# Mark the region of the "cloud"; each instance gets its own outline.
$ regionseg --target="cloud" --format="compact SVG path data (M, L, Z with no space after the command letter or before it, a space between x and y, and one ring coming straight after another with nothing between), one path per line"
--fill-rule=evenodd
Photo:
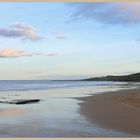
M58 54L56 53L39 53L33 52L35 53L29 53L22 50L15 49L11 49L7 48L8 49L4 49L0 50L0 58L14 58L19 57L23 57L27 56L25 57L29 56L27 57L36 56L55 56Z
M18 38L26 40L29 40L35 42L33 41L37 41L43 38L37 33L36 29L31 26L20 23L16 23L18 24L13 24L10 26L6 28L0 28L0 35L1 37L10 38Z
M104 2L100 3L72 3L66 4L73 9L71 9L72 12L70 16L70 21L74 20L83 19L88 19L95 20L101 23L105 24L109 24L116 25L114 24L127 25L132 25L139 24L140 22L140 3L132 2L128 3L107 3Z
M54 35L56 39L66 39L67 38L65 34L62 32L55 32Z
M55 56L59 54L57 53L49 53L45 55L49 56Z
M26 56L30 56L30 55L25 53L25 52L21 50L11 49L2 49L4 50L0 50L0 57L17 57Z
M139 38L137 39L136 40L136 41L140 42L140 38Z
M32 55L41 56L55 56L59 54L57 53L45 53L36 52L32 53Z

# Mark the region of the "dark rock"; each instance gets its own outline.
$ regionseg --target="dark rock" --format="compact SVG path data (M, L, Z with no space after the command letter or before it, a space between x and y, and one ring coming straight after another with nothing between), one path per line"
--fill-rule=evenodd
M5 101L0 101L0 103L12 104L23 105L21 104L26 104L37 103L41 101L41 99L19 99L19 100Z

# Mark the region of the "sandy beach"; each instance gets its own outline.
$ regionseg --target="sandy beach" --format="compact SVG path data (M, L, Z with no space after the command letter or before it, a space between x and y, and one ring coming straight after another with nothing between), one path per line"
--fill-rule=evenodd
M133 137L137 134L132 133L125 133L129 131L126 131L110 127L112 130L107 129L110 128L102 125L104 120L108 120L106 112L112 113L110 108L110 103L114 112L113 115L120 114L124 114L121 112L127 112L129 104L129 100L131 101L133 100L128 98L122 101L123 97L117 98L120 96L113 96L119 94L112 91L121 90L127 89L133 88L137 86L136 84L121 83L115 82L100 82L74 81L70 82L68 81L64 82L42 81L43 82L37 81L22 81L18 86L14 87L16 81L11 82L6 84L11 85L8 91L1 91L0 94L0 132L0 137L70 137L120 137ZM121 102L126 105L126 108L118 109L114 109L115 105ZM136 112L137 109L140 115L138 104L134 104L136 103L132 101L130 107L136 109L132 112ZM49 89L41 90L45 86L47 85L50 84L49 87L59 86L64 88L55 88ZM139 118L138 115L133 113L134 115L134 119L137 123ZM134 128L137 124L137 133L140 125L133 122ZM93 113L92 109L96 110L96 115L91 113ZM40 88L41 86L40 90L36 90L37 84ZM132 96L134 101L137 100L133 97L137 97L137 95ZM92 102L94 99L94 109L92 106ZM16 89L11 92L11 88ZM120 95L126 95L126 93L124 94L121 93ZM82 108L81 112L78 111ZM130 95L126 97L131 97ZM108 110L103 108L108 108ZM113 119L116 121L118 119ZM99 124L101 120L101 125ZM22 91L23 86L24 90ZM30 89L32 90L25 90ZM92 116L95 115L95 117Z
M99 127L106 128L110 130L115 130L132 134L140 136L140 89L131 89L127 90L124 90L112 92L105 93L93 95L93 96L78 98L84 102L81 102L80 104L81 108L80 110L81 114L85 115L87 120L99 126Z

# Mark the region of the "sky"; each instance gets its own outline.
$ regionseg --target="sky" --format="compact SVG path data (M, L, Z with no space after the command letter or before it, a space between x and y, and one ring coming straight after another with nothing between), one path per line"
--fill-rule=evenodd
M97 3L82 3L42 2L22 2L18 3L12 2L4 2L0 4L0 76L0 80L16 80L25 79L29 80L34 79L79 79L97 76L132 74L130 73L140 72L140 3L124 3L126 2L118 3L109 3L105 2Z

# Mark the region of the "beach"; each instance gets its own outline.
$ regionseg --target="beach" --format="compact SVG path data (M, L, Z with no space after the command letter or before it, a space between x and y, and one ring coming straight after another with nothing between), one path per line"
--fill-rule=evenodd
M80 104L81 108L80 109L81 114L85 115L88 121L89 121L92 123L96 124L100 127L109 129L110 130L115 130L128 133L131 134L133 134L137 136L140 136L140 88L136 89L121 90L112 92L108 92L94 95L87 97L78 98L84 102L81 102Z
M115 105L123 99L127 93L123 94L119 90L126 90L129 92L137 89L132 89L140 86L135 83L119 82L112 82L78 81L45 81L0 81L0 133L0 137L53 137L51 138L60 137L77 137L75 138L82 137L131 137L138 136L138 130L134 131L135 133L114 128L111 126L107 128L104 124L104 120L108 125L110 124L108 116L105 112L110 113L110 118L113 110L114 115L119 117L119 115L130 110L127 106L130 105L129 100L132 101L129 98L122 103L126 106L125 108L121 107L121 110ZM135 105L129 107L134 108L130 113L134 112L134 118L136 122L130 122L139 129L139 115L135 112L139 112L139 107L135 107L137 104L132 103ZM115 122L119 120L114 117ZM125 114L124 117L128 115L128 113Z

